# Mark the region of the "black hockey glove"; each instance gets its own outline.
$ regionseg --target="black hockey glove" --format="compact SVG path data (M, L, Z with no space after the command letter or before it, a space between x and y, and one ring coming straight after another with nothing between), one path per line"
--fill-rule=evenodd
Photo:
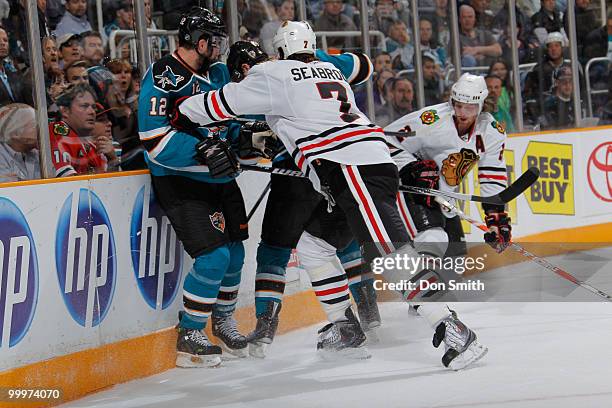
M200 163L208 166L210 175L214 178L229 177L234 177L238 175L239 171L239 165L236 157L226 142L217 138L209 137L197 143L196 148L195 159Z
M491 211L486 213L485 220L486 224L490 231L484 234L485 242L493 248L499 253L503 252L511 243L511 226L510 224L511 220L507 213L502 211L501 212Z
M238 144L238 157L242 160L248 160L261 157L266 158L271 158L272 153L271 144L268 140L276 137L270 129L268 125L265 121L255 121L244 123L240 128Z
M179 107L182 102L189 97L182 97L175 102L174 109L170 116L170 122L171 126L179 130L191 133L201 126L200 125L192 121L186 116L180 112Z
M401 182L406 185L432 189L437 189L439 184L439 173L438 168L435 162L431 160L417 160L405 165L399 172ZM438 206L433 196L418 194L413 194L415 203L421 204L431 208Z

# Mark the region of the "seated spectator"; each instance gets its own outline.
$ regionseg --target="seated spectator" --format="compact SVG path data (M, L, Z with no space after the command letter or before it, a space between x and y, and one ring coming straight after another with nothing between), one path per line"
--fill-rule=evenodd
M47 109L49 117L53 117L58 110L55 104L55 99L64 89L66 85L63 72L60 68L59 54L56 46L55 39L51 36L43 38L41 41L43 66L45 78L46 98ZM34 106L33 81L32 68L28 68L23 74L22 78L23 86L23 94L26 105Z
M419 30L421 46L421 52L429 52L430 56L433 57L438 70L441 72L441 69L446 66L446 62L447 56L445 48L439 45L433 37L433 26L431 21L428 18L422 17L419 22Z
M450 43L450 19L448 5L448 0L435 0L435 8L433 12L429 13L421 13L422 16L432 22L433 33L432 38L436 43L443 47L448 47Z
M475 27L479 29L487 31L492 29L494 25L494 15L490 7L490 0L469 0L468 4L474 9L476 21Z
M125 61L117 60L112 60L105 65L113 76L113 83L106 99L107 103L112 109L107 113L112 122L112 130L113 140L120 144L122 152L121 161L123 170L128 170L142 169L147 168L144 159L144 149L139 138L137 121L138 99L138 93L134 91L132 76L133 67Z
M387 40L387 49L392 58L392 65L394 70L413 69L414 46L411 43L407 28L404 22L400 20L396 20L391 26L389 30L389 37Z
M295 16L295 5L294 0L275 0L273 2L277 18L264 24L260 32L260 44L265 52L270 55L275 55L278 51L273 49L272 40L282 22L286 20L294 20Z
M384 97L384 84L395 76L394 72L389 69L383 69L379 72L374 74L373 79L374 83L373 90L373 98L375 110L387 103ZM355 91L355 101L360 111L367 112L367 93L365 89L360 89L359 91Z
M609 9L607 16L607 21L605 25L589 33L586 42L585 53L587 60L598 57L607 57L612 62L612 9Z
M133 5L131 0L121 0L119 3L115 12L115 19L111 22L104 26L103 37L104 43L107 43L112 31L119 30L134 30L134 22Z
M422 65L424 85L424 91L425 105L427 106L437 104L442 102L440 95L443 89L443 82L438 70L436 68L436 62L434 56L429 52L424 52L422 56Z
M543 44L546 40L547 34L551 32L561 32L563 28L561 15L560 11L556 8L555 0L541 0L541 9L531 17L531 21L534 32L538 37L539 42Z
M52 160L55 168L57 177L61 177L79 174L85 174L106 172L111 164L117 165L117 158L113 146L97 144L93 137L96 120L96 103L94 97L94 92L88 85L76 84L68 87L64 93L59 96L56 102L60 108L61 120L49 122L49 129Z
M83 61L77 61L67 66L64 70L64 78L68 84L80 83L89 84L89 78L87 70L88 66L87 62Z
M597 29L598 27L599 18L594 10L589 8L591 0L575 0L575 17L577 48L578 58L583 65L588 61L588 59L585 54L585 48L587 44L587 37L589 33ZM563 24L566 33L569 33L567 9L563 17Z
M261 28L265 23L274 19L275 14L272 5L268 4L268 0L249 0L246 4L242 17L242 23L254 38L259 38Z
M410 21L410 15L408 9L403 6L403 4L396 0L375 0L375 6L374 13L371 14L370 21L370 30L377 30L388 36L391 25L396 21L399 20L403 21L407 26Z
M96 116L95 125L92 134L94 142L98 151L107 152L114 151L115 155L115 159L108 163L107 171L120 171L119 165L121 161L122 150L120 144L113 139L112 130L112 122L109 115L114 109L104 107L101 103L96 103Z
M476 20L474 9L468 5L462 5L459 10L460 40L462 59L462 66L466 67L483 66L488 66L492 62L493 58L498 57L502 54L502 49L500 45L490 33L476 28L475 25Z
M65 12L65 8L64 1L60 0L46 0L45 14L47 17L48 28L49 32L55 31L57 25L61 19Z
M66 34L80 34L84 32L91 31L92 27L87 18L87 0L66 0L65 6L66 11L56 28L54 35L58 38Z
M315 22L314 27L314 31L359 31L354 22L349 18L342 14L342 10L343 4L342 0L324 0L324 7L323 12ZM328 48L335 48L341 50L354 50L359 42L358 37L330 37L327 38Z
M36 124L35 111L31 106L19 103L8 105L0 109L0 182L10 182L35 179L41 178Z
M561 129L574 127L573 84L571 68L567 66L562 66L555 70L553 75L554 81L553 94L548 96L544 104L544 113L541 123L541 129Z
M30 65L29 48L29 41L27 33L28 22L28 18L26 10L26 0L11 0L10 16L4 22L0 22L0 27L2 27L9 33L11 33L10 53L13 58L16 65L22 68ZM50 35L47 27L45 14L46 0L36 0L39 31L41 38Z
M504 111L512 112L514 104L514 92L510 76L510 67L506 60L502 58L498 58L489 67L488 75L492 75L500 78L502 82L501 89L501 93L497 101L499 108Z
M496 76L491 74L485 77L486 84L489 92L485 106L487 106L486 111L492 114L495 119L504 126L507 132L514 132L514 127L510 111L501 108L498 102L499 102L502 91L502 79Z
M104 50L101 33L96 32L90 32L83 34L81 42L82 50L82 59L88 63L89 67L98 66L102 64L102 60L104 57Z
M76 34L66 34L58 38L57 43L61 57L61 61L60 66L62 68L82 59L82 51L80 43L81 39L80 35Z
M391 80L390 97L389 102L384 108L376 112L376 123L382 127L386 126L396 120L415 110L413 105L414 101L414 89L413 84L408 78L399 78Z
M7 33L3 28L0 28L0 106L7 105L13 103L21 103L25 101L23 89L23 82L20 80L22 75L18 73L9 56L9 41Z
M537 37L533 32L530 19L525 15L519 7L515 3L515 10L517 29L517 41L519 57L519 62L523 63L535 60L535 50L539 48L540 44ZM496 15L493 24L495 28L501 34L499 41L502 46L502 56L508 61L512 60L511 42L508 9L508 0Z
M390 54L386 51L382 51L377 54L373 61L374 69L374 73L379 73L384 70L388 70L392 69L392 59Z

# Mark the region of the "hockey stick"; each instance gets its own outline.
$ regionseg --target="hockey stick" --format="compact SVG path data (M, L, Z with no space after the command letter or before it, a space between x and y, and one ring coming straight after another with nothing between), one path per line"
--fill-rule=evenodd
M504 190L496 195L485 197L480 196L450 192L445 192L437 190L412 186L406 186L400 185L398 190L433 196L438 196L465 201L474 201L492 204L502 205L513 200L533 184L539 178L539 169L535 167L531 167L524 173L513 183ZM273 168L256 165L241 165L241 169L297 177L305 177L303 173L299 171Z
M269 181L264 189L256 202L249 212L247 216L247 222L250 221L250 220L258 208L258 207L263 200L270 189L271 187L271 181Z
M609 302L612 302L612 296L592 286L585 282L578 279L566 271L557 266L554 265L545 259L530 252L518 243L511 242L510 247L517 252L530 260L551 271L563 278L585 289ZM468 216L462 211L451 204L439 196L434 199L441 205L449 211L458 215L459 217L473 225L484 232L489 232L488 226Z

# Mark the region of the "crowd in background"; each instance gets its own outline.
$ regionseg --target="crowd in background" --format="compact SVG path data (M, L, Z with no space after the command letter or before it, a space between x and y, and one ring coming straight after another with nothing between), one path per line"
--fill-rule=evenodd
M79 158L79 165L70 165L68 158L56 157L54 172L59 176L147 168L137 131L139 79L135 39L122 38L122 33L134 31L134 8L131 0L103 0L103 29L99 33L95 0L37 0L38 23L46 88L46 101L52 152L67 151ZM465 0L457 4L461 66L485 77L489 90L488 110L511 132L516 131L514 80L520 84L525 130L574 127L573 81L569 58L567 6L564 0L519 0L516 10L518 54L522 72L519 78L513 78L511 67L511 45L507 4L500 0ZM0 182L40 178L37 148L32 75L24 0L0 0ZM368 18L370 23L372 59L374 67L373 83L376 124L383 126L417 109L417 90L415 75L414 27L408 0L369 0ZM601 124L612 123L612 77L609 73L612 59L612 5L608 5L607 21L601 21L600 4L585 0L576 0L576 32L580 77L582 115L586 116L586 76L591 81L593 118ZM419 26L425 106L447 101L454 70L451 42L449 0L419 0ZM359 0L306 0L307 16L316 32L330 32L319 45L326 44L329 53L361 50ZM282 20L297 20L297 3L293 0L237 0L240 38L259 41L266 52L273 56L272 39ZM176 30L181 14L195 4L192 0L145 0L145 18L149 29ZM170 38L164 35L150 38L151 55L155 60L170 51ZM355 89L356 103L362 111L367 112L365 87ZM227 22L228 13L226 0L212 2ZM597 57L607 57L607 61L594 63L587 72L587 61ZM342 32L343 36L334 36L332 32ZM115 46L111 56L111 40Z

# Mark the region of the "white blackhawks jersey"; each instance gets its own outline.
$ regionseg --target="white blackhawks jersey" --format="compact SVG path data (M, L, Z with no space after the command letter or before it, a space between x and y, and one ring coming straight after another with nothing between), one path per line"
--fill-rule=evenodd
M472 129L464 139L459 136L454 123L452 106L448 103L443 103L425 108L407 115L388 125L384 130L391 131L414 131L417 135L409 137L389 140L397 149L392 149L392 155L400 169L408 163L417 159L435 161L440 171L440 191L456 191L462 180L477 163L481 195L486 196L497 194L507 187L507 174L503 153L506 136L505 129L488 113L480 113Z
M318 181L309 166L314 159L325 159L342 164L363 165L393 162L381 128L373 124L356 106L354 96L349 84L340 70L330 63L319 61L308 63L290 60L279 60L262 63L252 67L246 78L239 83L230 83L218 90L190 97L179 106L179 110L192 121L203 126L244 115L264 115L269 126L280 139L301 170L308 175L318 190Z

